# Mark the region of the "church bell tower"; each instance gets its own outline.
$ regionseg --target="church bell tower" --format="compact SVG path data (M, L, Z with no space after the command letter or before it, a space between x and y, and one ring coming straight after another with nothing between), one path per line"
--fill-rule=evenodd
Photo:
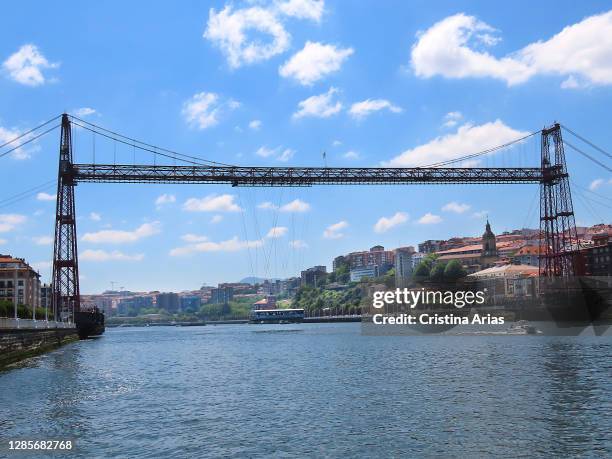
M490 224L487 218L487 221L485 231L482 237L482 251L481 258L497 258L498 254L497 250L495 234L492 232Z

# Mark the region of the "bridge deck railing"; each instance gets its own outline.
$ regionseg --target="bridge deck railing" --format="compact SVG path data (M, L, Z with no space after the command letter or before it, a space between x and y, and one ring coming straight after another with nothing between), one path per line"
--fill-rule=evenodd
M23 319L5 318L0 318L0 330L5 329L3 330L11 329L9 330L22 329L45 329L68 328L73 328L75 327L74 323L68 322L61 322L42 320Z

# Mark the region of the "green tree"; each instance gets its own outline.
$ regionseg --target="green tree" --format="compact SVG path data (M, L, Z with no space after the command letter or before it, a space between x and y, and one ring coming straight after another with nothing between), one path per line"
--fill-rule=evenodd
M413 275L415 278L420 279L428 279L430 274L430 268L427 264L422 261L417 264L417 265L414 270Z
M431 281L440 282L444 279L444 276L446 265L444 262L436 262L432 268L431 268L429 277Z
M417 264L414 270L413 275L416 279L425 280L430 278L431 271L434 265L434 264L438 257L438 255L434 254L428 254Z
M5 300L0 300L0 317L12 317L14 313L14 310L12 302Z
M468 274L460 263L456 260L451 260L446 266L444 272L444 276L445 280L451 281L455 281L464 277Z
M336 260L334 272L335 281L341 283L345 284L349 282L350 278L350 264L347 258L343 256L339 256Z

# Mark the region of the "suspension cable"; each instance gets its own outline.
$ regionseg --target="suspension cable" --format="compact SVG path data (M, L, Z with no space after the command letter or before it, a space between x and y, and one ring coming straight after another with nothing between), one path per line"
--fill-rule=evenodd
M612 201L612 198L605 196L587 188L581 186L571 179L570 181L573 187L579 188L600 198L603 199L607 200Z
M581 140L608 157L608 158L612 159L612 155L585 138L581 136L564 125L559 125L561 126L568 132L576 137Z
M1 145L0 144L0 149L1 149L10 144L20 139L41 128L59 118L60 118L61 115L57 115L59 116L54 117L38 126L35 127L19 135L11 140L8 141Z
M229 167L234 167L233 165L204 159L199 157L184 154L171 150L144 142L107 129L79 118L71 114L70 116L72 120L77 120L84 124L90 126L90 128L77 123L74 123L81 127L87 129L93 132L100 131L103 131L111 135L104 136L125 144L135 146L140 149L156 154L194 164L207 163L214 165ZM180 157L188 158L197 162L183 160ZM164 155L158 151L162 151L173 156ZM127 140L123 142L120 138ZM100 135L104 135L99 132Z
M15 204L25 199L29 198L35 194L44 190L49 189L57 185L57 179L52 180L26 190L6 198L0 200L0 208L4 208Z
M206 165L210 166L210 164L203 164L207 162L212 163L217 166L222 164L196 158L196 161L186 159L157 151L154 148L165 151L164 149L152 146L150 149L148 146L144 147L135 143L132 143L132 139L122 136L125 140L113 136L81 124L72 120L72 124L73 124L94 133L114 141L140 150L145 151L175 160L177 160L194 165ZM230 168L234 166L226 165ZM143 143L142 143L142 145L148 145Z
M612 169L602 163L588 154L569 143L565 140L563 140L563 143L593 162L610 172L612 172Z
M419 167L437 167L455 163L463 161L494 152L520 142L540 133L542 131L535 131L522 137L501 145L494 147L489 148L476 153L453 159L436 163L431 164L424 166Z
M60 125L58 124L43 132L26 140L19 145L12 148L5 152L1 154L0 153L0 158L1 158L24 146L45 135L59 127Z

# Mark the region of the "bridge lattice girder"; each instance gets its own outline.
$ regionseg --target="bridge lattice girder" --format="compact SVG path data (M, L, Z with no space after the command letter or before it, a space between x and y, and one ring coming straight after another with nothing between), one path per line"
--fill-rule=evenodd
M542 179L542 168L327 168L305 167L243 167L221 166L120 165L102 164L73 164L72 169L72 176L75 182L123 183L160 183L229 184L235 186L293 186L371 184L389 185L410 184L487 184L540 183Z

